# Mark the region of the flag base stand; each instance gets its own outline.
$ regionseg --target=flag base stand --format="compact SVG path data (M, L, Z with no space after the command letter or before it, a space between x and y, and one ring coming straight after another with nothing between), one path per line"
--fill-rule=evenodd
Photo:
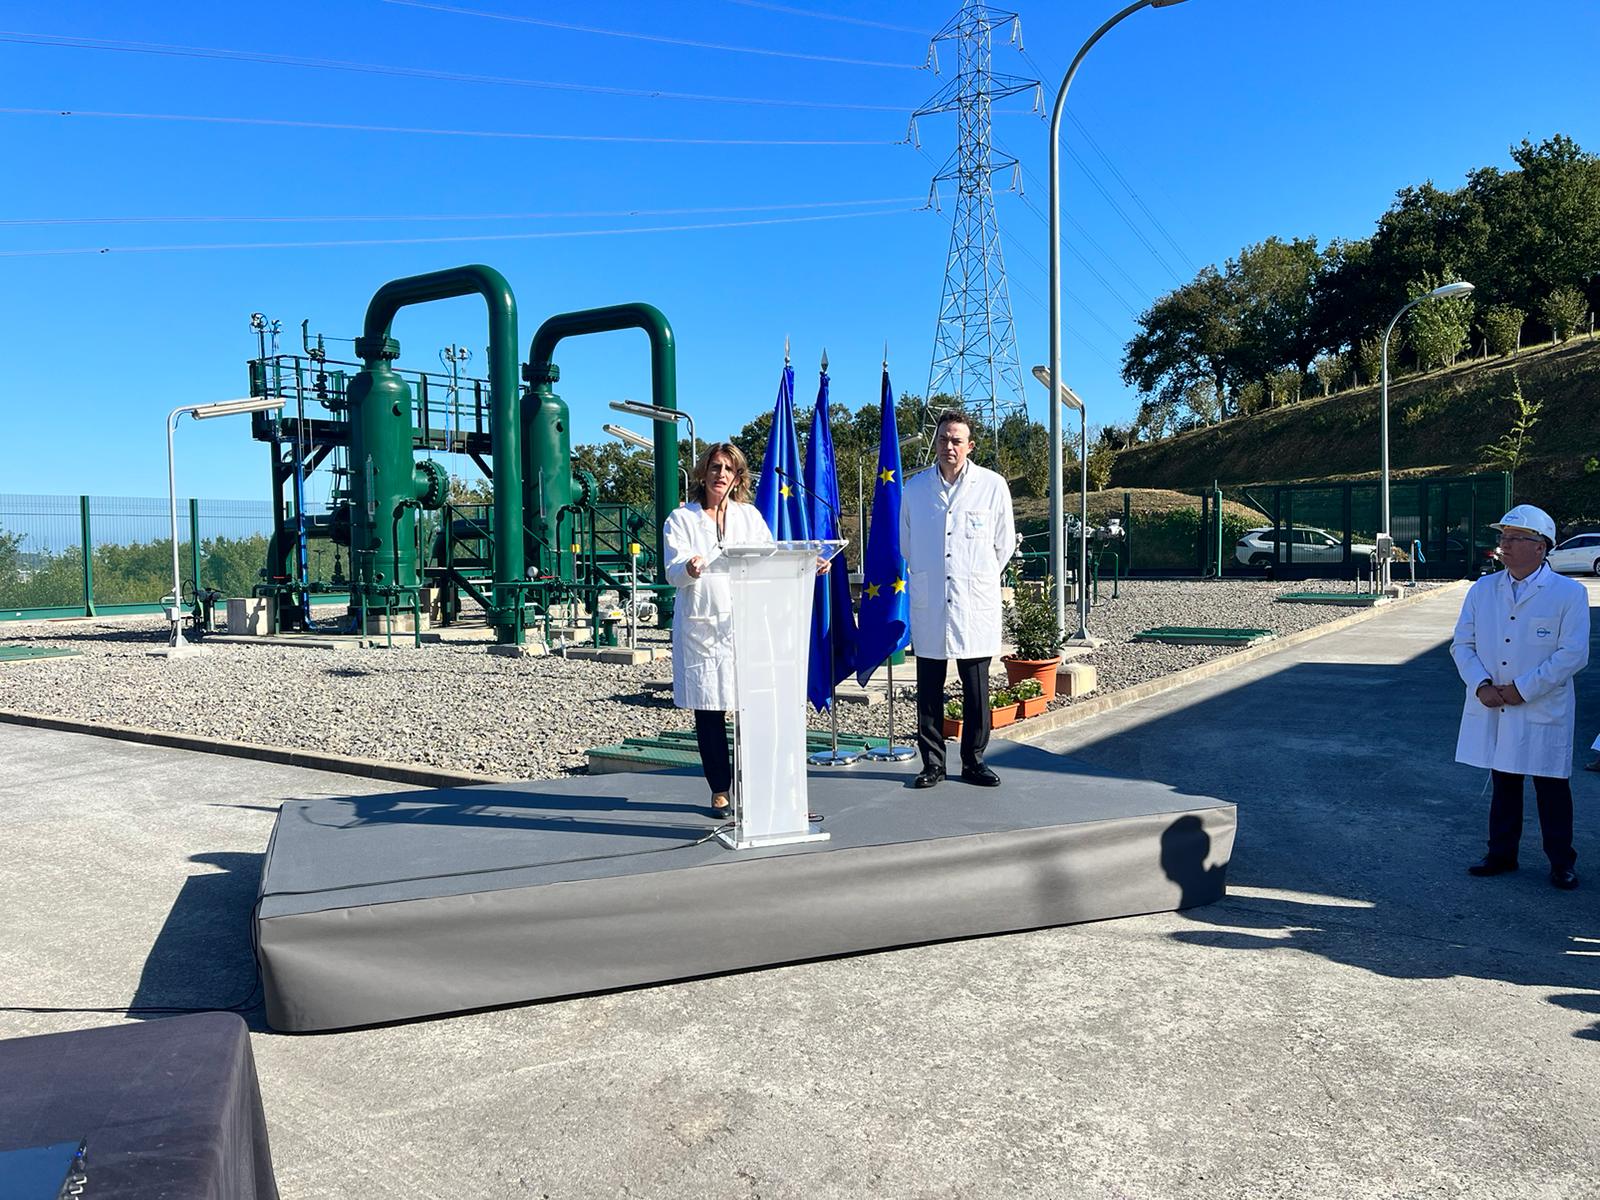
M860 752L847 749L841 749L838 744L837 701L830 691L830 710L833 744L831 749L813 753L808 756L807 761L810 765L823 766L846 766L855 764L862 757Z
M903 762L915 757L917 752L912 746L895 745L895 691L893 677L894 656L892 654L887 661L887 685L888 703L887 724L888 728L887 741L884 746L871 748L865 752L864 757L870 762Z

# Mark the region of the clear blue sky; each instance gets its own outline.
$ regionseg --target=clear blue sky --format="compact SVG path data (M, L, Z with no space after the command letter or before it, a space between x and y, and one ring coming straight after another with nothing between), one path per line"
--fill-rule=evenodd
M951 192L942 213L916 211L954 138L953 116L919 122L924 153L902 144L909 114L948 79L917 68L955 3L716 0L576 6L499 0L455 0L454 7L795 56L785 57L616 36L385 2L115 5L12 0L0 22L0 101L6 184L0 198L0 380L6 492L164 495L163 416L171 406L243 395L252 310L282 319L291 347L303 318L328 335L352 336L373 290L388 279L473 261L498 267L517 290L523 347L549 314L637 298L661 307L679 337L680 403L696 413L702 435L726 435L771 405L786 334L792 338L800 401L811 401L819 352L828 349L837 402L872 402L885 340L896 390L924 391L949 234ZM1508 165L1507 146L1560 132L1600 149L1594 98L1600 8L1590 0L1304 0L1195 0L1133 15L1090 53L1069 100L1066 144L1091 170L1066 157L1066 376L1099 419L1126 420L1138 404L1116 370L1136 312L1197 269L1270 235L1365 236L1398 187L1428 179L1452 187L1475 165ZM1022 95L1003 104L995 140L1027 164L1027 200L997 193L1023 370L1046 357L1045 124ZM559 358L576 441L600 441L607 400L649 391L643 336L620 334L568 344ZM267 455L239 418L183 427L180 490L210 497L264 499ZM1048 76L1045 105L1078 44L1116 7L1115 0L1031 3L1020 6L1025 50ZM462 300L404 312L395 326L406 366L437 368L439 347L460 341L485 356L481 302ZM867 145L719 145L449 136L396 129ZM406 244L132 251L136 247L398 240ZM742 102L546 89L505 80L746 99ZM151 114L388 128L346 129L150 119ZM386 74L259 61L273 56L402 68ZM1030 76L1030 63L1001 43L995 69ZM147 52L150 45L231 51L227 57ZM124 118L24 114L17 109L143 114ZM658 232L432 241L638 229ZM111 253L17 254L107 247Z

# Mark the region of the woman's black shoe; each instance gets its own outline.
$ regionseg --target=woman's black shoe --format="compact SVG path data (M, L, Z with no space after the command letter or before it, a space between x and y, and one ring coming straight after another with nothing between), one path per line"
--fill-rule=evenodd
M914 779L912 784L913 788L922 789L931 788L944 780L946 776L943 768L930 766L924 768Z

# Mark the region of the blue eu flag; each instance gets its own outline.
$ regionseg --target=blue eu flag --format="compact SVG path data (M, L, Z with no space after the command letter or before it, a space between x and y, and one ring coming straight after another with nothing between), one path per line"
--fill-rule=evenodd
M794 372L786 361L774 410L770 433L756 489L755 504L777 540L805 540L810 536L800 486L800 464L793 408Z
M808 700L818 711L830 706L834 686L851 675L855 665L856 631L851 602L847 556L842 552L833 559L830 574L816 579L812 618L807 687ZM829 411L829 377L825 369L821 373L817 399L808 444L803 480L809 528L814 539L839 539L839 490Z
M862 685L881 664L909 644L910 637L906 566L900 543L900 522L903 481L893 394L886 363L882 375L878 466L873 495L871 523L865 551L856 658L857 679Z

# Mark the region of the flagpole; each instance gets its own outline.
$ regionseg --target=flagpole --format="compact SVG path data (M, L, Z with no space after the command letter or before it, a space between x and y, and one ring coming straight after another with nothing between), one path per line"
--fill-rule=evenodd
M870 748L864 753L867 760L877 762L902 762L914 757L916 752L912 747L895 745L895 690L893 669L895 652L890 653L885 661L887 673L888 706L887 715L887 737L884 746ZM888 388L888 345L886 340L882 365L885 393ZM898 460L898 440L896 444L896 457ZM898 439L898 427L897 422L895 432ZM877 486L875 483L875 504Z

